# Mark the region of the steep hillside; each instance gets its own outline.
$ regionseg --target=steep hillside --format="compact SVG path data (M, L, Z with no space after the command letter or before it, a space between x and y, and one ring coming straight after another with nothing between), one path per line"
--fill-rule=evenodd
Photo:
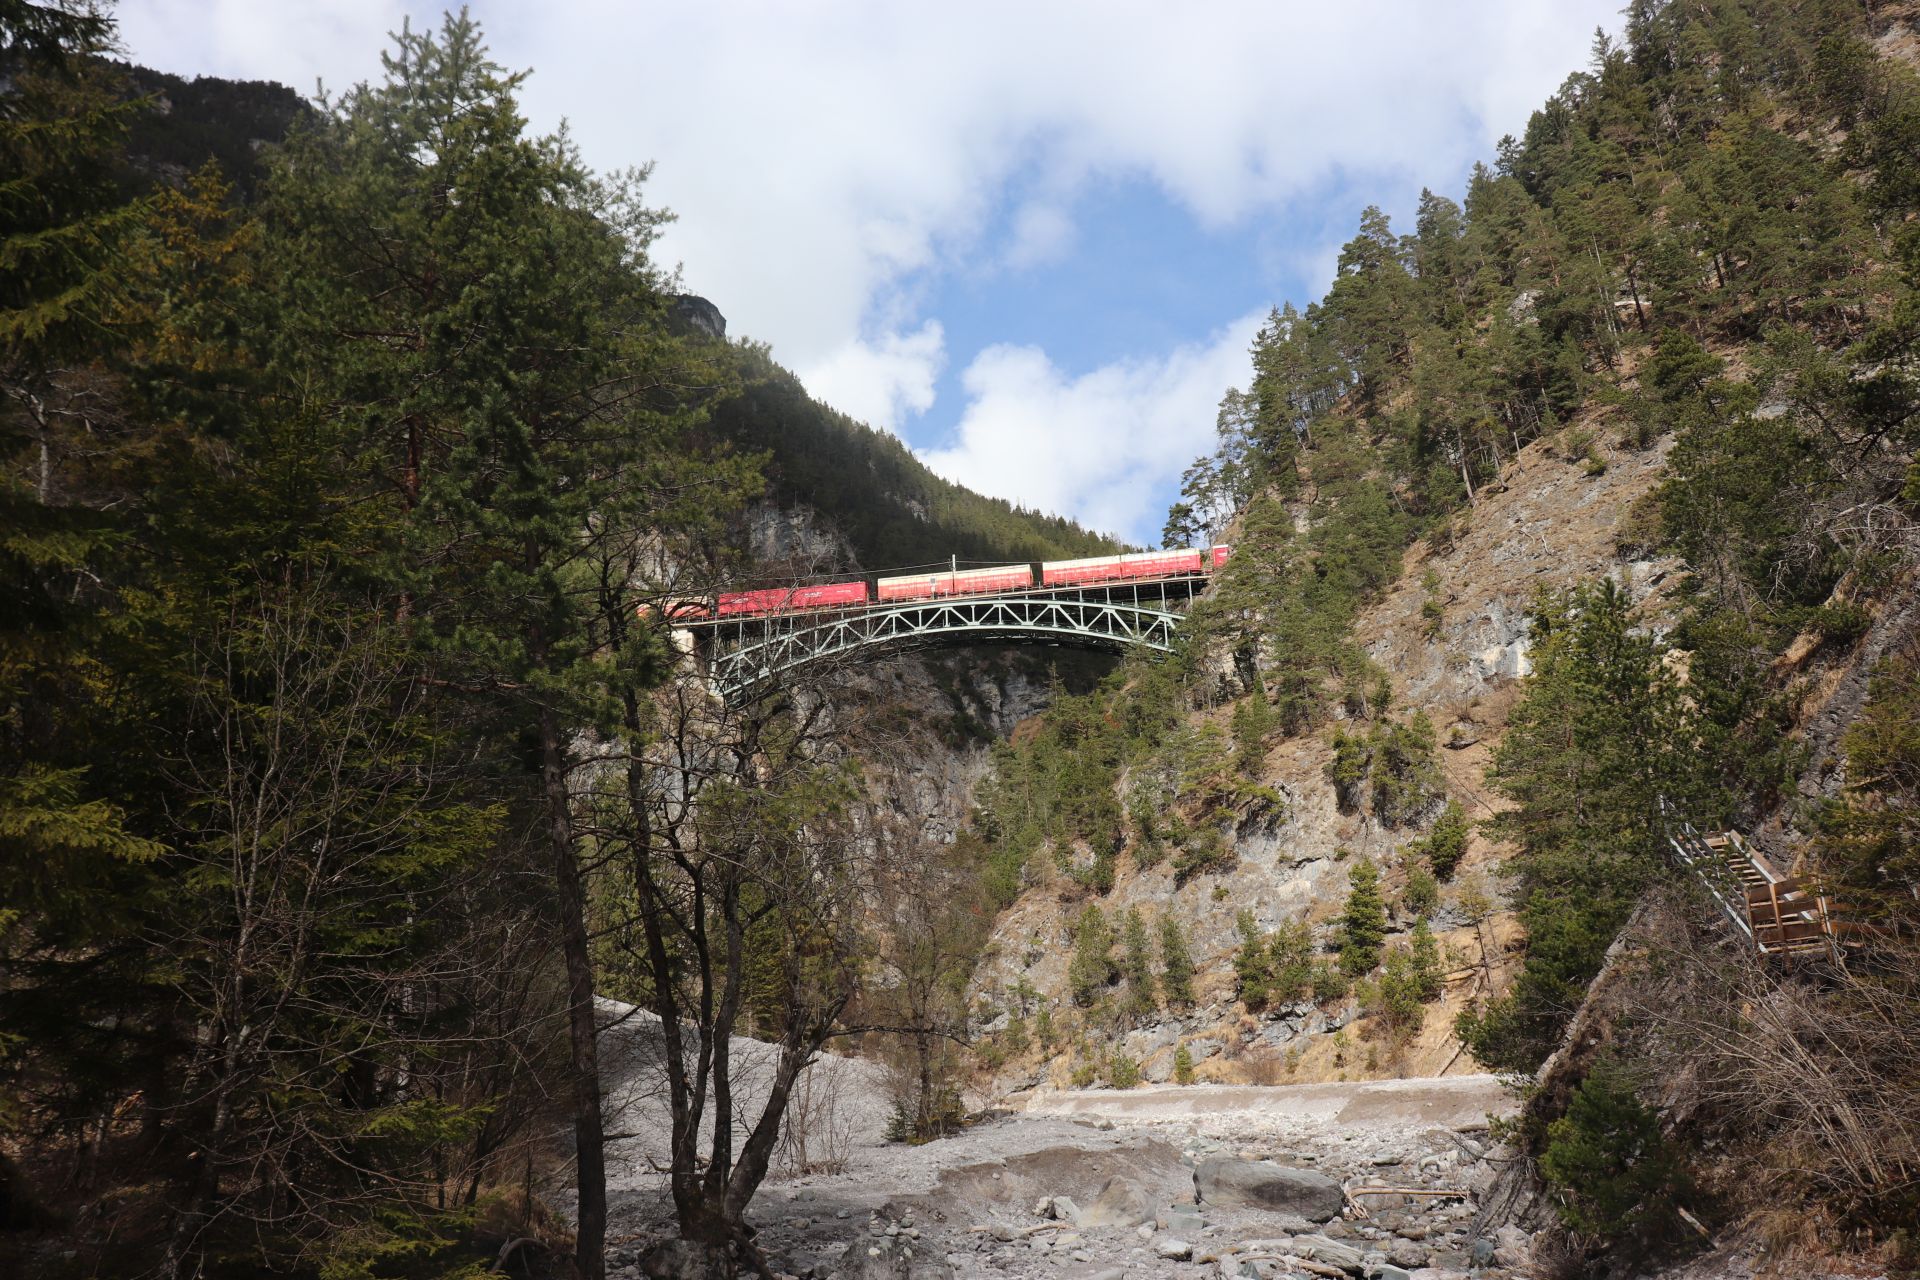
M1916 650L1913 599L1920 438L1920 240L1912 232L1915 6L1630 5L1626 27L1470 180L1464 206L1428 193L1410 235L1370 209L1320 304L1277 309L1256 344L1249 388L1227 394L1219 451L1193 468L1168 532L1227 527L1236 562L1195 613L1193 650L1172 664L1131 663L1090 697L1065 701L999 751L975 812L985 868L1008 900L969 988L983 1091L1173 1080L1280 1082L1492 1069L1547 1078L1516 1133L1542 1267L1626 1272L1765 1214L1804 1274L1857 1247L1871 1266L1911 1266L1904 1235L1920 1138L1903 1120L1871 1142L1836 1131L1837 1116L1912 1112L1910 1039L1920 1026L1913 976ZM1783 871L1815 877L1857 920L1825 960L1785 969L1754 951L1666 854L1677 823L1746 830ZM1809 1196L1823 1207L1786 1225L1777 1206Z
M1196 967L1194 1011L1168 1010L1123 1033L1116 1046L1153 1082L1170 1079L1179 1045L1186 1044L1199 1080L1266 1083L1427 1075L1477 1070L1452 1034L1452 1017L1473 998L1506 987L1518 934L1510 912L1499 908L1498 848L1482 835L1473 835L1456 874L1425 913L1406 907L1408 877L1426 864L1414 843L1422 829L1388 826L1365 806L1343 807L1329 772L1335 752L1323 733L1281 739L1245 777L1284 796L1284 817L1235 826L1231 869L1184 879L1165 858L1142 867L1137 837L1119 861L1111 893L1099 897L1055 866L1002 915L975 981L974 999L994 1010L983 1029L1004 1035L1009 1010L1044 1000L1068 1020L1073 1003L1068 975L1075 917L1092 900L1115 919L1137 909L1151 926L1171 917L1186 930ZM1353 634L1390 678L1397 713L1426 715L1440 735L1435 764L1442 789L1478 821L1507 806L1483 778L1529 666L1529 619L1537 593L1604 577L1617 580L1653 619L1669 615L1676 564L1619 541L1626 513L1658 484L1672 440L1618 453L1597 475L1557 439L1531 443L1481 491L1482 501L1439 548L1423 538L1408 549L1400 579L1358 615ZM1337 1039L1360 1013L1356 998L1279 1003L1251 1012L1236 1000L1237 915L1248 908L1262 932L1297 919L1311 923L1320 950L1335 951L1353 858L1370 858L1383 872L1390 908L1388 944L1404 944L1418 915L1427 915L1450 965L1445 998L1429 1006L1421 1030L1391 1049L1360 1043L1358 1027ZM1071 1084L1074 1070L1095 1061L1035 1048L1013 1057L989 1090ZM1224 711L1211 711L1194 722L1229 728Z

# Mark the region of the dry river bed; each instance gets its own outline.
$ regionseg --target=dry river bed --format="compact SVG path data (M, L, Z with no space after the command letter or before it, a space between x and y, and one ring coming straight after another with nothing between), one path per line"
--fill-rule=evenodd
M1482 1237L1472 1231L1479 1200L1499 1171L1487 1140L1488 1116L1510 1113L1513 1099L1492 1076L1456 1076L1436 1079L1265 1087L1201 1086L1035 1093L950 1138L916 1147L885 1143L875 1124L882 1110L859 1096L818 1120L807 1154L817 1166L824 1150L832 1172L790 1168L767 1183L751 1211L760 1246L784 1274L801 1277L1098 1277L1359 1277L1363 1280L1504 1280L1529 1274L1526 1237L1511 1228ZM667 1205L650 1162L636 1159L619 1178L613 1217L624 1236L610 1251L611 1274L619 1280L641 1277L641 1250L671 1229ZM864 1093L860 1076L836 1092Z

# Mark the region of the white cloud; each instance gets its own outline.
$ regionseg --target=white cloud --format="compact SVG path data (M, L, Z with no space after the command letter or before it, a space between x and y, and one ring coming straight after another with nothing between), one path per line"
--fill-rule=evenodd
M475 8L499 62L533 71L522 102L538 128L568 118L588 161L603 171L656 160L650 197L681 215L660 243L662 261L684 263L684 286L715 301L735 332L763 340L820 395L887 426L928 407L943 353L924 300L941 274L1016 272L1072 252L1072 208L1123 181L1149 181L1211 229L1259 223L1261 235L1291 242L1273 260L1311 263L1320 275L1328 192L1454 189L1501 133L1521 131L1527 115L1585 55L1595 25L1616 26L1619 0L1378 1L1365 5L1242 2L1178 7L1155 0L972 0L965 4L899 4L884 0L733 0L720 4L583 0L479 0ZM124 0L119 14L132 56L177 72L279 79L307 91L319 75L336 87L376 74L384 35L408 11L416 24L438 20L438 0ZM993 351L973 362L970 396L1000 395L1019 370L1052 369L1033 385L1081 403L1107 380L1200 366L1190 350L1070 378L1038 355ZM1091 493L1061 494L995 463L967 473L988 490L1091 513ZM963 429L984 440L1007 413L975 400ZM1029 413L1033 449L1051 449L1052 420ZM986 444L963 443L950 465L986 457ZM1196 405L1245 376L1238 363ZM1177 469L1193 451L1186 442L1166 456Z
M934 403L934 384L945 363L944 333L940 323L929 320L913 333L891 332L874 341L851 339L819 362L798 372L811 394L856 419L896 432L908 415L923 413Z
M747 0L718 5L633 5L624 0L582 0L490 18L502 49L537 67L526 96L538 119L569 115L595 163L656 158L655 195L683 215L661 244L667 257L685 262L687 286L716 300L739 330L771 341L779 358L806 367L847 342L909 272L985 262L1038 263L1071 239L1067 197L1085 180L1114 177L1150 180L1208 225L1223 226L1272 210L1330 180L1379 176L1451 187L1583 57L1594 24L1615 22L1619 0L1488 0L1474 5L1388 0L1369 5L1079 3L979 0L963 5L902 5L870 0L813 5ZM1048 201L1015 215L1006 242L986 241L1010 179L1042 174Z
M1265 313L1240 318L1201 344L1180 347L1160 358L1114 363L1075 377L1062 371L1037 347L997 346L982 352L961 375L969 403L950 446L921 452L922 459L938 472L967 486L1036 508L1069 514L1089 525L1148 545L1157 541L1163 513L1156 507L1164 482L1213 445L1216 405L1227 386L1246 381L1248 347Z
M737 330L770 341L785 362L812 366L854 338L892 283L948 254L1028 252L1060 235L1060 206L1041 207L1017 222L1011 247L978 243L1010 174L1043 172L1056 192L1092 176L1144 176L1211 224L1232 222L1301 194L1334 175L1388 174L1449 187L1580 62L1595 24L1616 24L1618 0L1481 0L1473 5L1387 0L1365 5L1226 4L1172 7L1154 0L979 0L963 5L903 5L874 0L798 5L772 0L700 5L573 0L537 5L495 0L475 6L499 61L535 71L523 94L532 117L545 128L568 116L589 160L605 170L657 159L654 196L682 214L661 249L685 263L687 285L718 302ZM177 71L279 78L305 91L320 74L336 85L375 73L384 33L410 11L416 23L438 19L432 0L125 0L119 14L132 55Z

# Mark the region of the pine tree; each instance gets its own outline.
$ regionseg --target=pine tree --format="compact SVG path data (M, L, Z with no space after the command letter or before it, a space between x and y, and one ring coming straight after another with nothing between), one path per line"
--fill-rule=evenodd
M1444 971L1438 943L1426 921L1422 919L1415 924L1410 937L1409 948L1411 972L1416 993L1422 1002L1431 1002L1440 998L1444 987Z
M1123 957L1122 968L1127 987L1126 1011L1135 1018L1151 1015L1159 1003L1153 970L1150 938L1144 920L1137 908L1129 908L1125 917L1122 938Z
M1114 978L1111 954L1113 943L1111 927L1097 905L1088 904L1075 919L1072 930L1073 950L1068 969L1068 984L1074 1002L1083 1006L1092 1005Z
M1341 918L1340 967L1348 976L1357 977L1366 974L1378 964L1387 929L1385 903L1381 893L1378 870L1369 859L1361 858L1349 872L1350 890Z
M1194 1001L1193 979L1194 967L1185 931L1176 917L1169 912L1163 912L1159 919L1159 936L1161 960L1161 984L1169 1005L1176 1007L1189 1007Z
M1268 739L1275 729L1277 717L1270 701L1265 684L1256 666L1248 695L1235 705L1231 721L1235 770L1243 778L1257 782L1263 769Z
M1304 920L1290 920L1278 926L1269 939L1267 959L1270 997L1277 1003L1290 1003L1304 999L1310 994L1313 984L1313 935L1311 926Z
M1687 705L1653 638L1636 629L1628 601L1613 583L1606 581L1538 600L1534 633L1536 670L1495 754L1490 781L1516 805L1493 819L1492 830L1520 847L1510 866L1520 877L1520 915L1530 934L1527 959L1510 993L1460 1021L1463 1040L1482 1063L1502 1070L1530 1070L1548 1054L1640 892L1658 868L1663 844L1662 798L1684 807L1699 791Z
M1242 941L1234 961L1237 997L1249 1010L1258 1010L1265 1007L1269 999L1267 940L1261 932L1251 909L1243 908L1236 915L1236 927Z
M563 139L529 137L515 99L522 80L491 62L474 22L458 14L435 32L401 32L381 83L350 92L311 129L297 132L275 168L263 206L269 247L295 306L280 333L274 368L290 380L328 388L361 472L374 478L402 533L372 569L386 577L443 679L474 693L510 734L524 735L537 784L522 801L538 807L566 979L578 1201L575 1263L590 1280L602 1275L605 1201L597 1037L583 836L573 788L582 729L622 735L637 692L666 673L652 630L627 626L617 662L604 661L609 618L631 616L631 567L674 492L685 505L723 505L720 490L682 472L691 407L664 405L651 390L681 380L680 350L658 337L661 300L644 249L664 215L589 174ZM683 1232L729 1231L686 1179L674 1180Z

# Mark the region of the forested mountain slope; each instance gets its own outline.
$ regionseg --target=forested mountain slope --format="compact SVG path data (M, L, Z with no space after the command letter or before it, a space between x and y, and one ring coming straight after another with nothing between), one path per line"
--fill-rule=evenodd
M1421 1073L1468 1064L1531 1073L1552 1054L1623 929L1632 952L1659 900L1694 936L1658 996L1644 967L1556 1067L1518 1138L1541 1172L1542 1266L1629 1268L1637 1252L1699 1241L1673 1205L1723 1220L1815 1196L1831 1232L1800 1219L1807 1248L1871 1239L1883 1264L1899 1263L1920 1142L1903 1118L1875 1136L1871 1158L1834 1132L1838 1114L1915 1114L1906 1038L1920 1029L1914 962L1913 739L1893 729L1912 709L1920 383L1914 6L1636 2L1613 39L1468 180L1464 203L1428 193L1406 235L1370 209L1320 303L1277 309L1255 344L1251 383L1224 400L1220 449L1191 468L1167 537L1227 529L1237 552L1180 662L1131 665L1001 749L975 815L979 862L1008 904L974 978L972 1013L998 1086ZM1755 830L1782 866L1817 875L1873 924L1873 954L1784 974L1743 953L1708 899L1666 859L1668 823ZM1752 1088L1769 1066L1800 1086Z
M854 564L839 563L833 555L812 567L876 569L947 561L950 557L994 562L1078 557L1118 549L1112 539L1067 520L986 497L934 475L896 437L855 421L810 397L797 378L748 337L714 356L728 367L736 393L714 404L711 423L717 436L740 450L767 455L768 499L844 545ZM201 76L190 81L145 67L111 63L120 94L138 107L129 113L120 181L131 192L158 182L178 187L204 165L216 167L242 204L251 199L266 173L270 150L301 122L312 124L313 107L284 85ZM714 307L705 299L687 298L691 306ZM712 316L725 311L723 298Z

